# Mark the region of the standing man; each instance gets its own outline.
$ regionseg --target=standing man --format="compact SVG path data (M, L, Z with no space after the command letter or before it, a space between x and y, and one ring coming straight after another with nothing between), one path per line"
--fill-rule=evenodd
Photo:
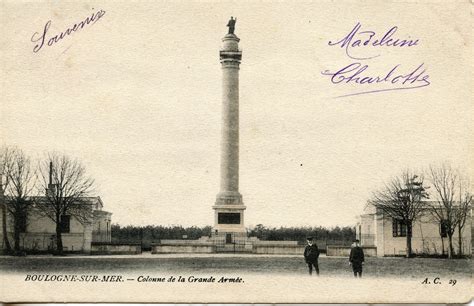
M358 239L354 240L354 247L351 248L350 257L349 256L350 265L352 265L353 273L354 273L354 277L358 277L356 276L362 277L362 268L364 261L364 254L363 250L360 246L360 243Z
M319 276L319 269L318 262L319 252L318 248L316 244L313 244L313 238L308 236L307 241L308 245L305 247L304 254L305 262L307 263L309 270L309 274L312 275L313 265L314 267L317 275Z

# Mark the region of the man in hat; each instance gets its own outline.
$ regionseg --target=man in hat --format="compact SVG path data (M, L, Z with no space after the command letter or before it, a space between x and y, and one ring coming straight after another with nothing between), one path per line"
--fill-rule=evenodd
M313 244L313 238L308 236L307 241L308 245L305 247L304 254L305 262L307 263L309 270L309 274L312 275L313 265L314 267L317 275L319 275L319 271L318 262L319 252L318 248L316 244Z
M349 259L350 265L352 265L353 272L355 277L359 276L360 278L362 275L362 268L364 261L364 254L363 250L360 246L360 242L356 239L354 242L353 246L351 249Z

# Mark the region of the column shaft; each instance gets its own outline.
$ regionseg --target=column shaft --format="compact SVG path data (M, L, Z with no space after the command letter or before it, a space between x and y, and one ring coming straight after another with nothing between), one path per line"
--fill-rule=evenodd
M239 188L239 62L222 62L223 79L222 86L223 93L222 100L222 124L221 147L221 179L220 192L238 192Z

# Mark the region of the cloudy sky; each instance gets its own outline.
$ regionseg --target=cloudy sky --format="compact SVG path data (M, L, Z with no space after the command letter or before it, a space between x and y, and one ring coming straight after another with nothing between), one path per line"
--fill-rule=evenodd
M218 53L229 16L238 16L236 34L240 37L243 56L240 73L240 111L241 125L240 188L246 206L246 225L291 226L307 225L316 226L353 225L372 191L405 168L419 168L445 160L467 171L471 169L472 117L470 50L470 26L468 5L464 15L459 15L459 4L405 4L401 6L382 5L370 0L359 6L352 2L300 2L296 4L260 2L137 2L132 3L92 2L51 4L2 2L2 67L0 131L2 144L19 146L34 157L55 150L79 158L98 183L98 192L116 222L122 224L153 224L212 225L214 200L219 188L219 157L221 94L221 74ZM334 99L369 87L353 84L332 84L322 71L334 71L359 60L348 58L343 49L327 43L344 38L359 21L363 30L373 30L379 38L394 26L398 27L395 37L420 40L417 46L408 48L368 47L354 50L358 56L380 56L362 63L369 65L367 75L384 75L399 63L400 74L407 74L423 63L432 85L420 89L392 91ZM46 21L52 20L46 37L58 34L99 10L107 12L100 20L35 53L31 39L34 32L43 33Z

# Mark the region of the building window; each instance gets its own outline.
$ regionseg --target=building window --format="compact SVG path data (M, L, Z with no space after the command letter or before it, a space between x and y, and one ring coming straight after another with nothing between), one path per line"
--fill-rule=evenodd
M68 215L62 215L60 225L62 233L69 233L70 231L70 216Z
M447 222L446 220L442 220L444 221L440 222L440 233L441 237L445 238L446 236L447 238Z
M393 237L406 237L407 235L407 227L405 223L401 220L393 219L392 222L392 231Z

